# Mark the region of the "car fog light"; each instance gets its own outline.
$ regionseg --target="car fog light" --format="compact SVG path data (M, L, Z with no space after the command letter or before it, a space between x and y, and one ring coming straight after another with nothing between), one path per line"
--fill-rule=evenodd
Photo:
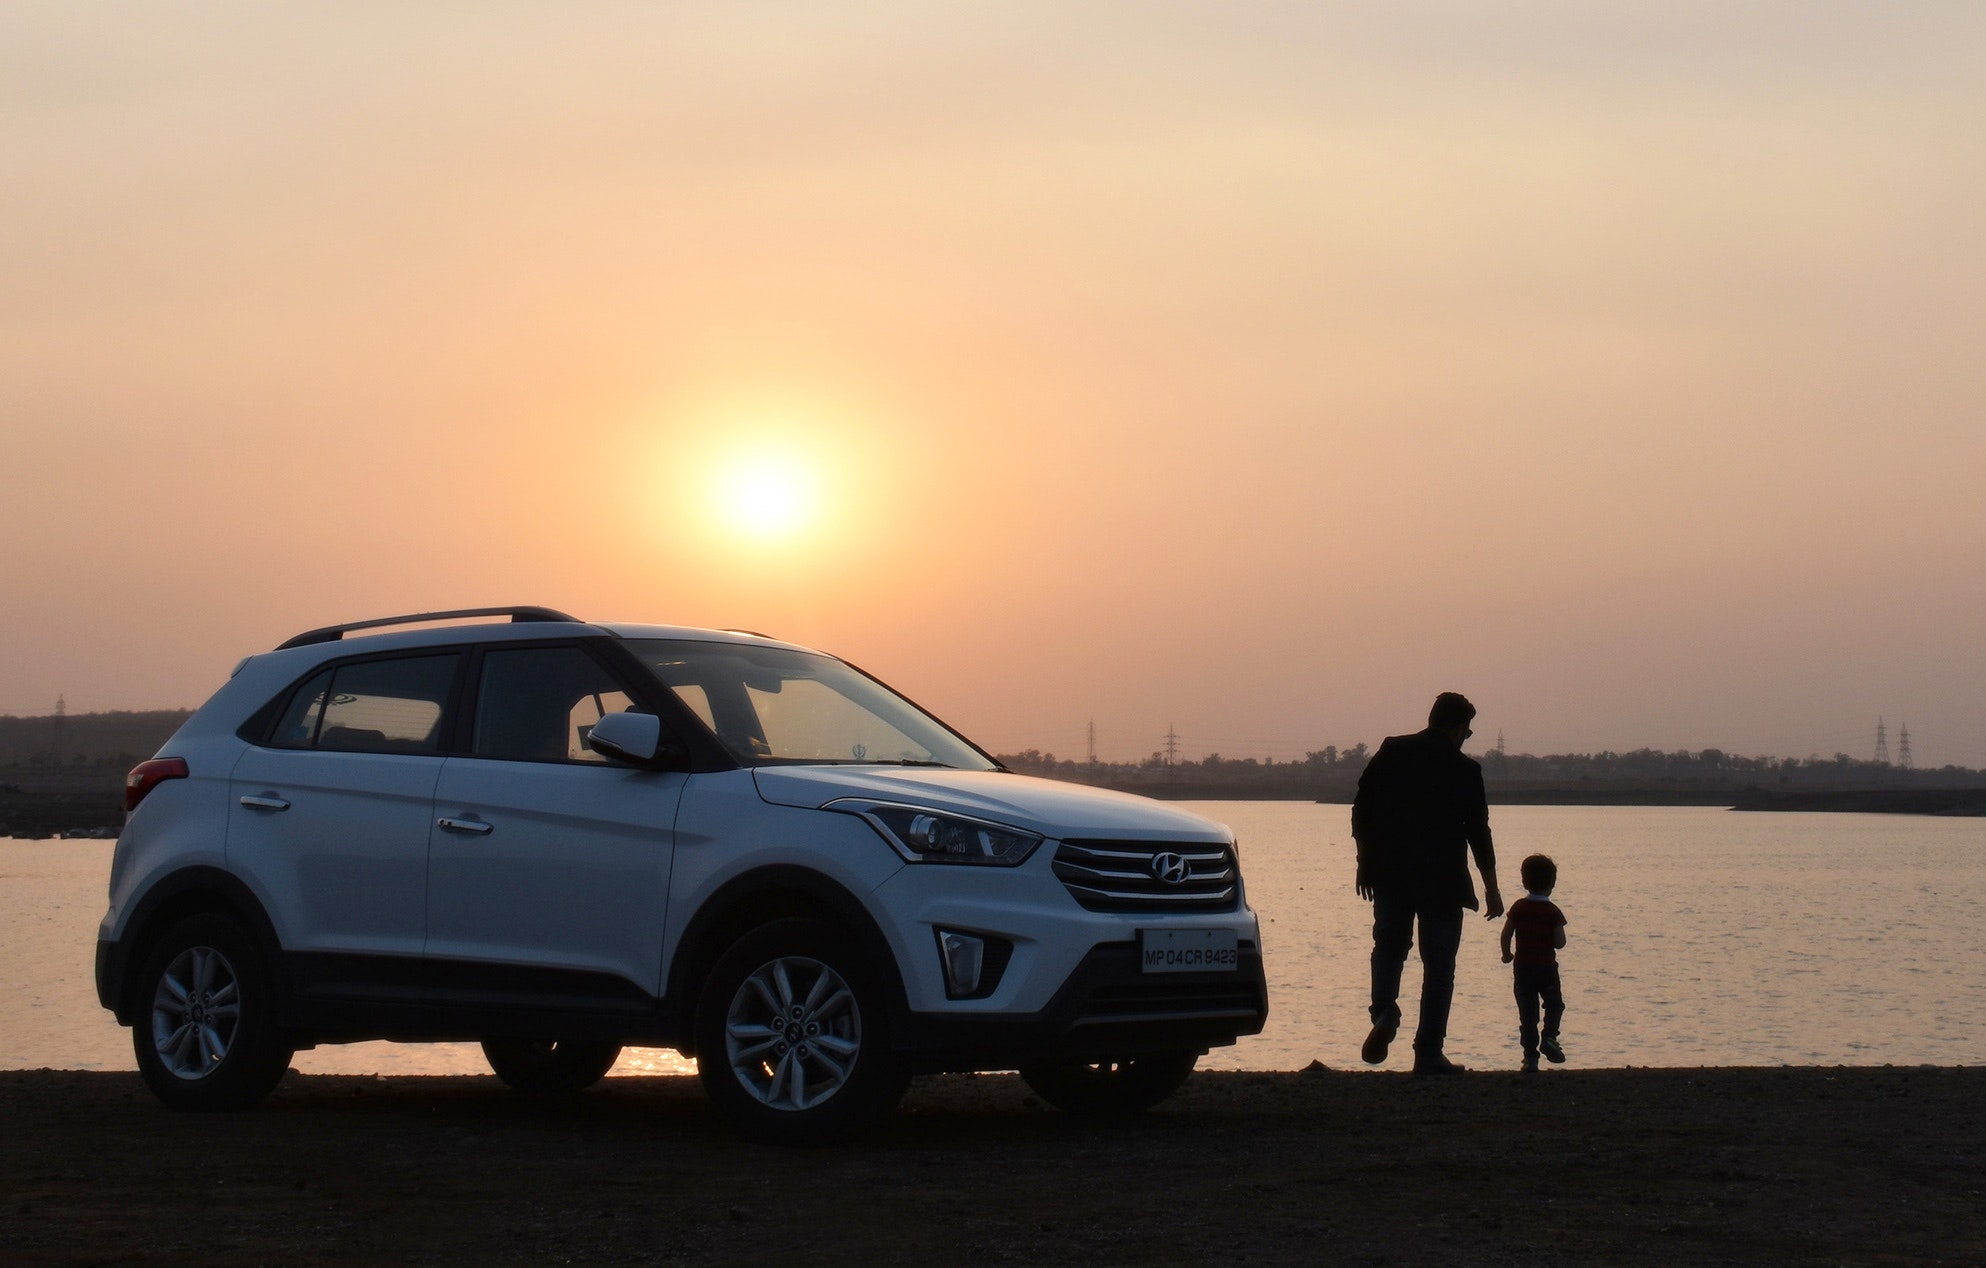
M977 992L984 960L985 939L974 935L939 929L938 935L948 994L957 997L969 996Z

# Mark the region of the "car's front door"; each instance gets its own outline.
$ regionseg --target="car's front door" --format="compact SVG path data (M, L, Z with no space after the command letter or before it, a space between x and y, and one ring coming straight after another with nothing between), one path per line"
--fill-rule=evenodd
M427 951L444 1005L644 1006L658 994L675 817L686 776L610 764L589 748L585 736L602 715L632 707L623 683L580 644L487 649L479 659L469 752L447 759L437 785L427 888Z

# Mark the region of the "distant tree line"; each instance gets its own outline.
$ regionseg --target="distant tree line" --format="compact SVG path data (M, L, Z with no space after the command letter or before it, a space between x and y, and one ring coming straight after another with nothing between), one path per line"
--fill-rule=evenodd
M129 711L22 717L0 715L0 767L115 767L118 773L152 756L191 714L185 710Z
M1908 769L1838 754L1830 758L1745 757L1715 749L1666 751L1646 748L1627 752L1537 755L1490 752L1478 755L1492 801L1580 801L1641 800L1727 804L1738 790L1817 791L1899 788L1986 788L1986 771L1950 765L1933 769ZM1333 746L1307 753L1301 762L1226 758L1219 755L1168 764L1159 752L1139 762L1093 764L1031 749L999 758L1015 771L1157 796L1212 799L1289 798L1349 800L1371 753L1364 743L1341 749Z
M1552 794L1605 798L1627 793L1675 799L1715 800L1747 788L1792 792L1898 788L1986 788L1986 771L1952 765L1908 770L1840 754L1791 758L1734 755L1715 748L1667 751L1645 748L1632 751L1543 755L1478 752L1492 799L1541 800ZM1366 743L1346 747L1326 746L1294 761L1210 756L1168 764L1160 751L1134 762L1092 764L1033 749L999 757L1006 766L1021 772L1163 797L1349 799L1371 753ZM0 718L0 768L13 768L8 784L37 784L49 776L120 784L123 771L152 755L191 714L183 709Z

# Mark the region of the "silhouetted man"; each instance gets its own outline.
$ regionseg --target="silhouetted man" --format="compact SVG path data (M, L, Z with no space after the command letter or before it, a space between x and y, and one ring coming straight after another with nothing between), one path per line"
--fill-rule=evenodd
M1413 1069L1416 1074L1451 1074L1463 1069L1442 1055L1465 909L1479 906L1466 860L1471 851L1483 878L1488 920L1500 917L1505 910L1497 882L1481 765L1462 754L1476 709L1458 693L1444 693L1436 698L1425 731L1386 739L1364 769L1352 810L1352 828L1358 851L1356 892L1374 903L1371 1029L1360 1054L1367 1064L1382 1064L1401 1021L1398 999L1402 971L1418 921L1423 981Z

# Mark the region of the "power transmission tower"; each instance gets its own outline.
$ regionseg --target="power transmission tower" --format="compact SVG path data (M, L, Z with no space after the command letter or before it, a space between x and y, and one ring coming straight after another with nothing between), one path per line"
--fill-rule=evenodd
M1907 721L1900 727L1898 762L1901 768L1907 770L1913 769L1913 759L1910 736L1908 730Z
M1874 760L1878 765L1890 765L1890 757L1885 725L1883 720L1879 715L1875 744Z
M1168 768L1176 766L1178 742L1179 738L1171 725L1166 734L1165 763Z
M1502 758L1506 756L1505 743L1505 739L1503 731L1499 728L1495 748L1495 752L1498 758Z
M53 759L59 765L66 762L66 698L59 694L54 710L53 721Z
M1087 734L1087 759L1090 770L1094 773L1098 760L1096 746L1096 732L1093 718L1088 721Z

